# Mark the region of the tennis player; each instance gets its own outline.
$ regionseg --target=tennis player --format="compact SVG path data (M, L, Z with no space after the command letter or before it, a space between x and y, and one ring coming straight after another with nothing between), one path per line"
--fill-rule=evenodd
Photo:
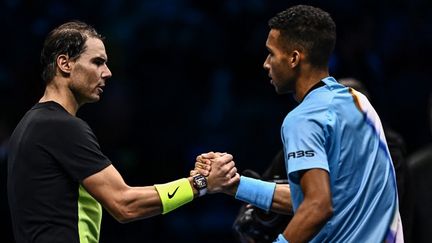
M264 63L264 68L267 72L275 89L278 94L292 93L300 104L288 114L282 123L281 136L284 147L284 157L288 175L289 186L266 182L242 176L239 182L225 192L265 210L280 212L294 210L294 216L283 232L277 237L276 242L403 242L402 226L399 213L395 173L381 123L377 114L365 96L355 90L341 85L329 74L328 67L330 56L335 46L336 34L335 23L327 12L313 6L297 5L279 13L269 21L270 30L266 44L269 53ZM198 171L204 174L209 173L208 166L217 156L213 153L198 156L196 167L192 174Z
M199 174L167 183L140 187L132 187L127 185L109 159L102 153L96 138L88 124L76 116L77 110L84 104L99 101L107 80L112 74L107 65L108 59L103 42L103 38L90 26L84 23L75 21L66 23L53 30L46 38L41 55L43 71L42 77L46 83L45 94L24 116L15 129L10 139L10 149L8 159L8 199L11 212L13 231L17 243L42 242L94 243L99 241L102 206L121 223L167 213L190 201L195 197L204 195L206 191L216 192L239 180L231 154L221 154L214 162L215 169L207 178Z

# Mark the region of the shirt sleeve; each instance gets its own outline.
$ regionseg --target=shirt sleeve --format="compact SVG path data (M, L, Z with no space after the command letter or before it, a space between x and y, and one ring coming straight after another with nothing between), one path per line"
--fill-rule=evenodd
M281 133L284 146L284 154L288 172L289 179L296 183L299 183L299 172L305 170L317 168L329 171L329 168L325 146L326 140L326 131L325 133L326 125L326 116L325 111L311 115L288 118L285 120L282 126Z
M110 160L102 153L100 147L94 134L88 124L78 118L76 118L61 122L56 123L52 128L52 135L53 137L49 146L51 154L65 171L75 180L80 182L89 176L97 173L111 164Z

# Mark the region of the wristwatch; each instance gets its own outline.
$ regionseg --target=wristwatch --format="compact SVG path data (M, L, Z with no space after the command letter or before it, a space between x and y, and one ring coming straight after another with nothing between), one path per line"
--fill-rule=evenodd
M203 175L199 174L192 176L193 180L193 185L195 189L199 192L198 196L200 197L206 194L207 190L207 180Z

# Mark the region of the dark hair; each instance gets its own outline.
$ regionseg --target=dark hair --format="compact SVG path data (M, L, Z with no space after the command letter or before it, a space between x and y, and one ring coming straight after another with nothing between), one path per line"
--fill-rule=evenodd
M77 59L85 50L85 43L88 37L102 39L104 39L94 28L85 23L78 21L71 21L61 25L50 32L45 40L40 59L42 67L42 78L47 84L54 78L56 71L56 60L59 55L66 54L71 59Z
M304 50L309 61L313 65L319 67L327 66L331 54L334 49L336 38L336 27L334 22L329 14L321 9L315 7L304 5L297 5L279 13L274 17L269 20L268 24L271 29L275 29L280 31L282 37L286 47L290 45Z

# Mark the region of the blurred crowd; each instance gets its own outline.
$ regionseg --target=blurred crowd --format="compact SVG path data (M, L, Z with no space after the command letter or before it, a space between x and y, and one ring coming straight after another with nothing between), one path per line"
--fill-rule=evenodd
M0 141L1 215L5 222L6 242L13 242L6 196L6 162L8 137L21 117L41 97L44 86L40 77L39 55L43 40L49 30L63 22L74 19L82 20L92 25L105 36L110 68L113 74L99 103L86 106L77 115L88 122L93 129L105 154L109 156L130 185L152 184L171 180L187 174L192 169L197 155L210 150L227 151L233 154L238 168L264 171L281 146L279 131L283 118L296 104L289 95L277 97L262 67L266 54L267 20L277 12L304 1L227 0L217 1L178 0L34 1L6 0L0 3L0 19L2 23L0 71ZM336 23L338 39L329 72L336 78L353 77L362 81L372 97L372 101L382 120L401 136L404 146L404 156L410 175L410 180L416 191L431 189L427 181L432 164L430 95L432 91L431 73L432 39L432 2L425 0L386 1L356 0L350 1L335 0L331 1L306 1L331 13ZM101 242L137 242L139 238L148 242L161 242L171 238L183 242L235 242L231 227L240 203L222 195L211 195L169 214L120 226L106 212L101 231ZM414 210L410 215L432 216L429 194L419 193L412 201ZM421 226L425 218L410 218L410 223Z

